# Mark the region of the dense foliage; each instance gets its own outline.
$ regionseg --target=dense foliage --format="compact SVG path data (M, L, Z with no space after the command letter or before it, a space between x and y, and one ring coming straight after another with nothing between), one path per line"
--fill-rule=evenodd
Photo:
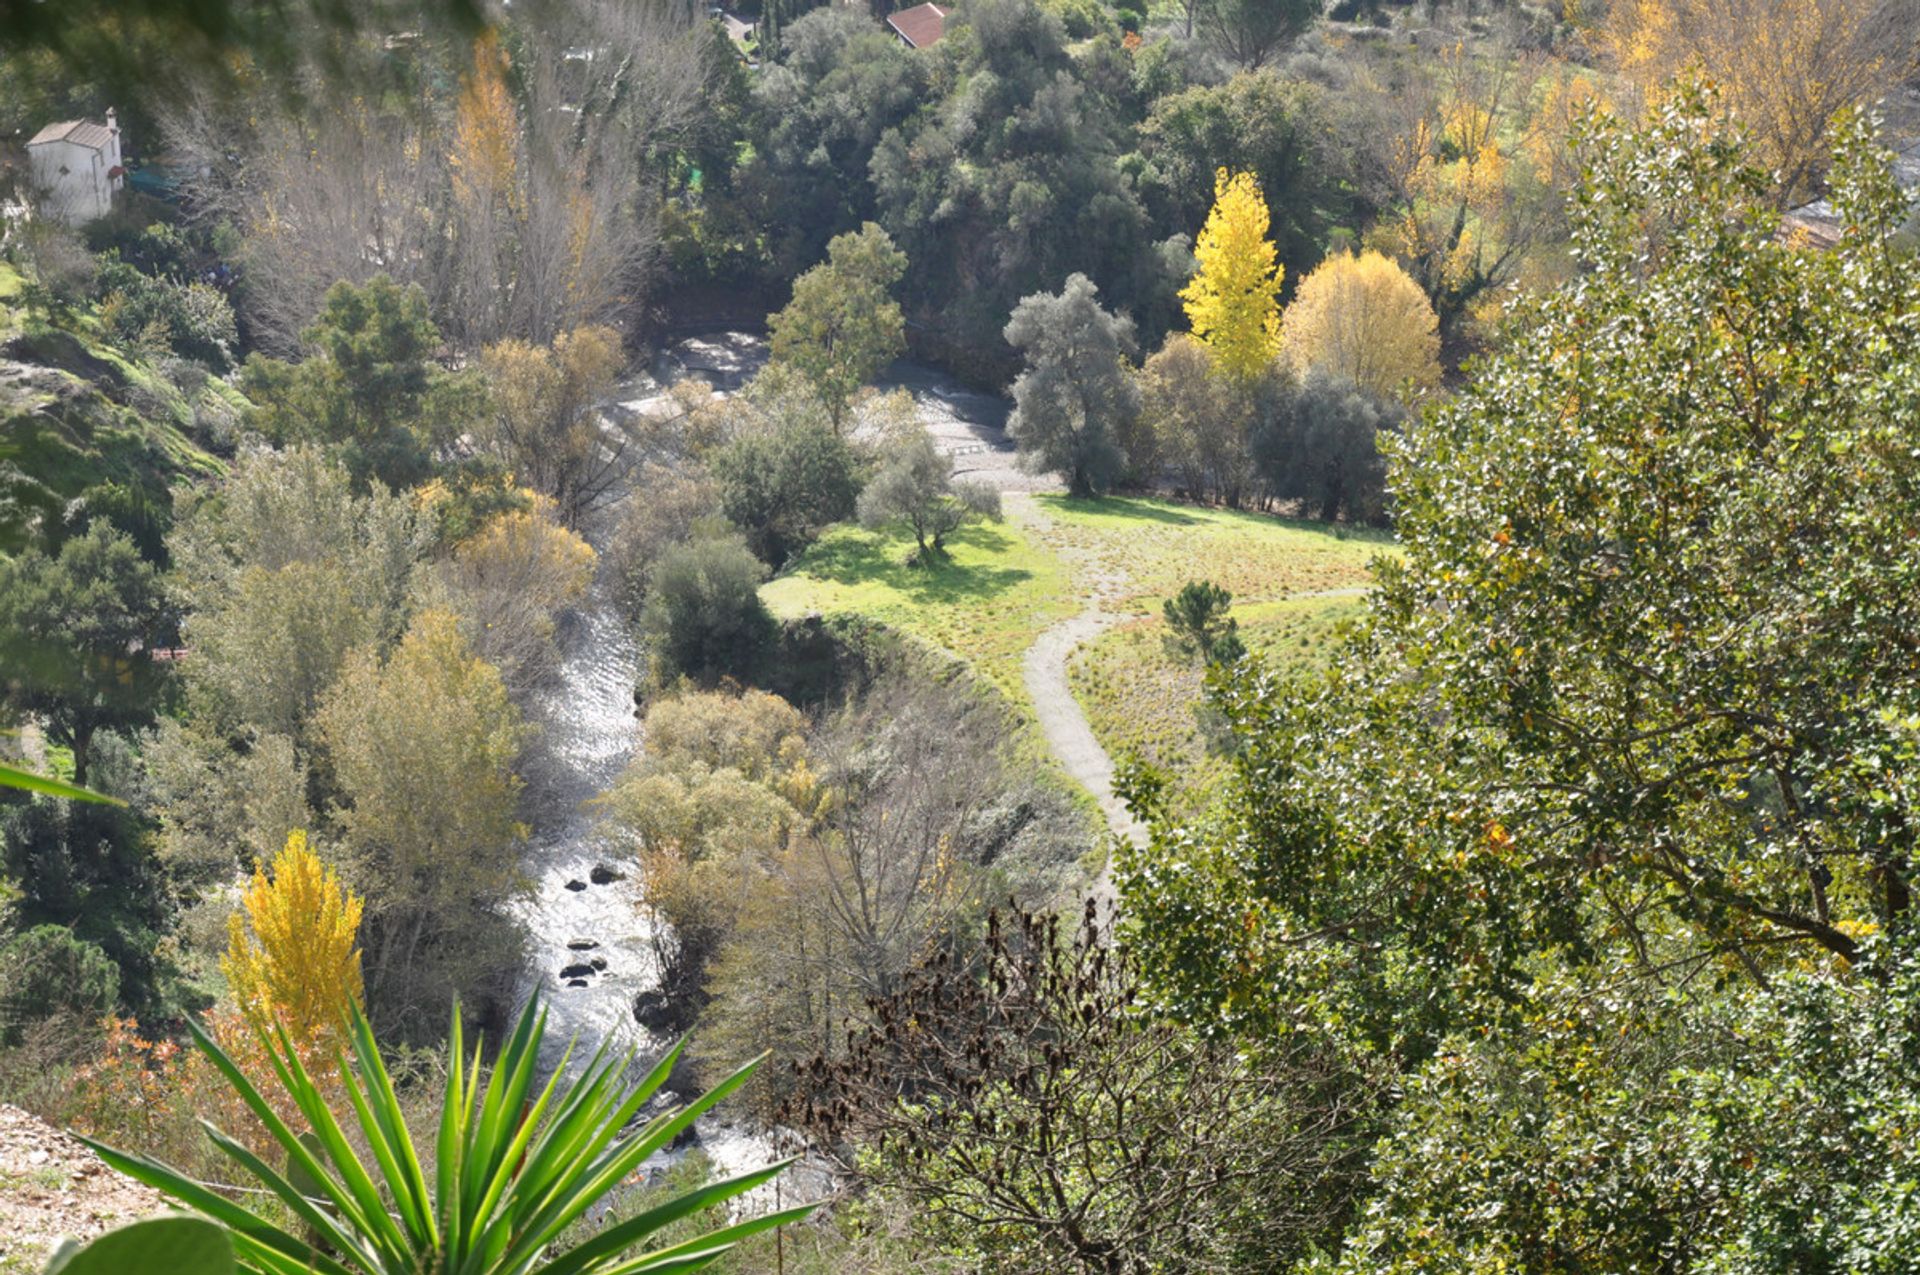
M1208 820L1163 824L1122 870L1135 942L1168 1009L1208 1030L1279 1040L1317 1020L1410 1069L1408 1094L1375 1170L1382 1193L1348 1249L1351 1270L1510 1263L1528 1269L1683 1265L1712 1270L1854 1269L1913 1252L1879 1177L1880 1141L1905 1099L1904 1053L1838 1046L1854 1023L1905 1019L1913 832L1913 543L1887 530L1914 522L1915 289L1893 240L1905 209L1863 124L1849 124L1835 191L1851 227L1834 253L1806 254L1778 238L1762 177L1686 89L1641 133L1603 121L1592 136L1596 166L1573 212L1582 279L1545 300L1458 400L1408 427L1394 451L1394 500L1406 556L1385 565L1368 627L1324 682L1295 684L1255 665L1218 681L1215 704L1235 726L1235 783ZM1789 1151L1771 1122L1786 1092L1827 1151Z
M1920 347L1911 199L1897 184L1916 50L1913 0L1619 0L1606 6L1281 0L960 0L917 48L863 9L750 0L741 11L595 0L182 6L153 1L1 19L0 133L122 107L128 190L85 227L51 216L30 164L0 166L0 1097L132 1152L113 1161L220 1220L249 1269L1028 1271L1908 1271L1920 1266L1913 884L1920 764ZM803 1141L815 1174L718 1183L648 1096L724 1076L734 1133ZM639 1087L610 1050L571 1070L516 1006L555 972L595 1030L649 1035L665 1060ZM1137 746L1175 769L1121 766L1140 832L1104 794L1107 753ZM818 1227L778 1211L800 1181L841 1196ZM1886 93L1895 119L1884 139L1850 108ZM991 392L1028 473L1008 471Z

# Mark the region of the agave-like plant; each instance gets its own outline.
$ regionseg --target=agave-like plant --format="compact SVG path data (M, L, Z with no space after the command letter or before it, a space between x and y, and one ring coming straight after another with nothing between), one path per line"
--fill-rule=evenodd
M626 1081L632 1054L611 1056L603 1044L578 1079L563 1084L564 1062L529 1106L546 1013L530 1003L505 1042L483 1086L480 1048L465 1054L457 1009L448 1046L447 1078L432 1171L425 1169L404 1121L399 1099L367 1020L356 1010L349 1033L353 1068L341 1067L343 1088L373 1164L364 1164L283 1030L276 1029L265 1052L311 1131L291 1129L221 1048L195 1025L195 1042L287 1153L284 1173L208 1123L210 1139L301 1223L300 1234L156 1161L87 1141L108 1164L228 1228L241 1269L264 1275L630 1275L698 1270L744 1238L805 1216L807 1206L769 1213L636 1253L666 1226L770 1181L790 1160L689 1191L608 1228L562 1255L549 1255L554 1239L702 1114L745 1082L754 1065L750 1063L696 1101L629 1129L666 1079L682 1047L676 1045L637 1086Z

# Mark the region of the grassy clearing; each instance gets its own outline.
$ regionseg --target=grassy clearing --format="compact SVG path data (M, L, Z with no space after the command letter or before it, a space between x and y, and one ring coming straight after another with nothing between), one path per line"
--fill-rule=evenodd
M1084 593L1103 580L1118 586L1118 597L1107 606L1122 613L1157 614L1163 601L1189 580L1210 580L1232 591L1238 605L1279 600L1293 595L1364 588L1369 582L1368 563L1392 544L1386 535L1244 512L1183 505L1165 501L1121 498L1077 502L1057 495L1035 498L1050 525L1037 533L1044 543L1075 564Z
M789 619L813 612L863 615L954 654L1008 697L1026 715L1031 709L1021 678L1021 657L1043 628L1082 609L1082 597L1063 562L1014 521L966 526L949 538L950 560L927 568L906 565L914 543L909 535L875 533L853 526L836 526L761 592L774 614Z
M1165 624L1158 618L1139 618L1115 628L1078 650L1069 665L1069 680L1096 736L1116 762L1135 755L1170 773L1191 801L1203 794L1225 769L1219 759L1209 754L1196 708L1203 695L1203 670L1198 659L1185 657L1167 647ZM1288 599L1233 609L1248 648L1277 667L1306 671L1323 666L1336 649L1340 632L1363 612L1365 600L1356 597Z
M1161 603L1189 580L1212 579L1235 594L1234 611L1249 647L1283 664L1306 666L1324 658L1341 623L1360 612L1371 560L1394 549L1385 535L1247 513L1128 498L1080 501L1044 496L1011 499L1007 520L965 529L952 539L952 560L927 570L906 565L912 540L846 526L834 528L761 592L775 614L786 619L814 612L865 616L957 656L1030 717L1032 707L1022 680L1022 657L1043 630L1095 602L1124 618L1119 626L1076 652L1069 665L1070 686L1102 744L1115 759L1136 753L1179 775L1182 788L1199 792L1220 769L1207 753L1193 705L1201 698L1201 671L1164 649Z

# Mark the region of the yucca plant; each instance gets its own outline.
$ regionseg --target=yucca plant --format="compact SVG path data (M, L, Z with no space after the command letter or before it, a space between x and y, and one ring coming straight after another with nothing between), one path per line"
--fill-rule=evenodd
M565 1062L528 1106L547 1017L531 1003L513 1028L483 1085L480 1048L465 1054L457 1009L448 1046L447 1077L432 1170L425 1167L404 1122L399 1099L367 1020L356 1010L349 1033L353 1068L341 1067L341 1083L372 1164L364 1163L283 1030L262 1041L276 1074L311 1130L290 1128L224 1051L196 1025L194 1040L287 1154L284 1172L208 1123L211 1140L296 1219L296 1231L155 1161L88 1141L108 1164L228 1228L242 1270L273 1275L627 1275L690 1271L705 1266L742 1239L806 1215L808 1208L793 1208L726 1225L694 1238L642 1249L667 1226L770 1181L786 1161L693 1190L610 1227L562 1255L548 1254L555 1238L706 1111L746 1081L751 1063L696 1101L629 1128L664 1082L681 1050L676 1045L637 1086L626 1081L631 1055L612 1056L604 1045L577 1079L564 1083Z

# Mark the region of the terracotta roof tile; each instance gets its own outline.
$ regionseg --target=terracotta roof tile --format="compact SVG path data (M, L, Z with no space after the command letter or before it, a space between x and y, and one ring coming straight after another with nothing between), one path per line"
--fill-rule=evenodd
M951 10L932 3L925 3L890 15L886 21L913 48L924 48L938 42L944 34L944 20Z

